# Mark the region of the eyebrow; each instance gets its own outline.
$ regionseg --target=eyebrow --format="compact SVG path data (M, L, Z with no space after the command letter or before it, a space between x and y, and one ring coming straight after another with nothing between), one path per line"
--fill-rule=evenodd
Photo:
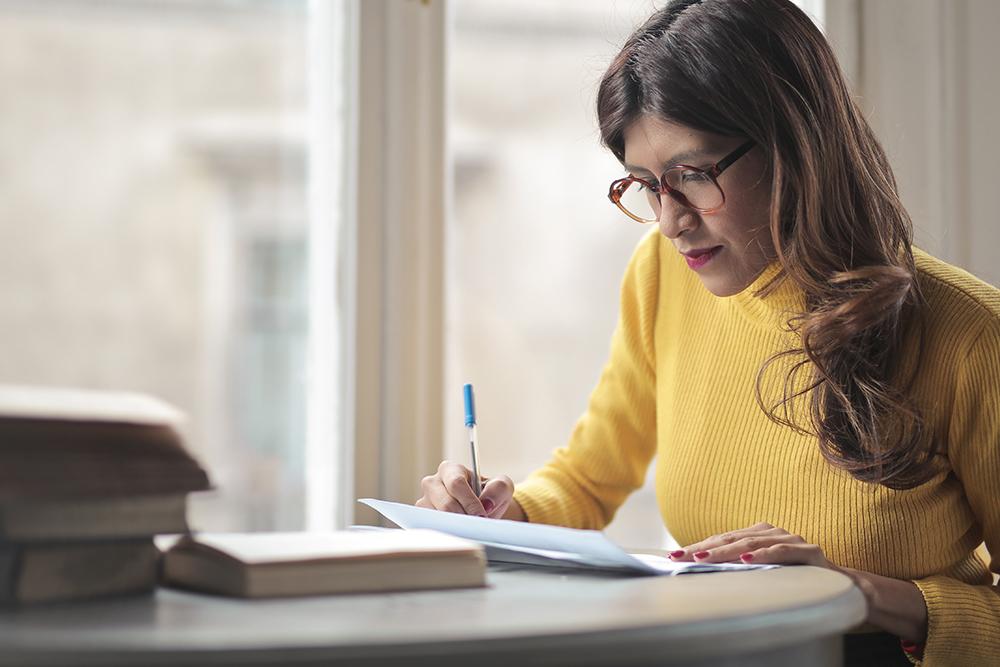
M704 156L712 151L705 149L695 149L675 154L666 164L666 166L672 166L695 157ZM623 166L628 172L637 172L652 173L647 169L625 163Z

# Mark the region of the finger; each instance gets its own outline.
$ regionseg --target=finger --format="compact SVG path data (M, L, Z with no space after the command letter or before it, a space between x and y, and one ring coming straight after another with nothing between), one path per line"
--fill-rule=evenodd
M439 479L434 485L425 491L425 497L429 502L433 509L453 513L462 514L466 513L464 508L448 491Z
M820 546L814 544L791 542L782 542L747 553L741 558L742 562L753 563L770 563L790 565L795 564L805 564L828 568L829 564Z
M710 551L719 547L736 542L747 537L758 536L776 536L788 534L785 530L775 527L768 523L762 522L749 527L715 535L671 553L671 558L678 561L692 561L695 553Z
M444 460L439 465L437 472L434 476L442 479L446 476L451 475L464 475L471 483L472 477L472 471L464 465L450 460Z
M508 500L508 501L496 506L494 510L488 514L488 518L499 519L503 519L505 515L510 507L512 500Z
M422 478L420 484L420 488L424 493L424 497L426 497L426 490L434 486L440 479L434 475L430 475Z
M510 478L506 476L499 476L494 478L489 479L485 485L479 499L487 515L493 518L503 515L507 508L513 495L514 489L514 485Z
M751 553L779 544L804 544L805 542L801 537L785 533L781 535L758 535L746 537L731 543L693 553L695 562L717 563L722 562L739 562L743 554Z
M487 513L479 499L471 487L470 482L472 473L466 467L456 465L440 473L441 482L449 495L462 507L462 512L466 514L485 517Z
M687 546L680 550L671 553L671 558L680 561L694 561L694 554L702 554L749 537L762 536L777 536L789 534L784 530L765 523L760 524L712 536L701 541Z

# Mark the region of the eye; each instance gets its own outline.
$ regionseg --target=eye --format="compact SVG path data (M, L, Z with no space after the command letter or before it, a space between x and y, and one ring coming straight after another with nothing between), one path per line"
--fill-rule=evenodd
M681 181L684 184L700 184L710 182L710 179L706 173L694 171L686 170L682 172Z
M658 185L654 185L644 180L636 180L634 182L639 192L648 192L657 193L659 189Z

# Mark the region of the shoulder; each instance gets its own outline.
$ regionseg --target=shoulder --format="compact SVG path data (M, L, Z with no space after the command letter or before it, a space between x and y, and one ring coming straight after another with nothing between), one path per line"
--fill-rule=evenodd
M629 265L631 271L636 271L646 274L650 273L659 274L663 238L655 226L641 237L632 255Z
M973 340L984 336L988 339L1000 337L1000 290L962 269L947 263L919 249L913 248L917 279L926 301L926 319L936 328L943 328L955 334L957 339L972 336Z
M650 288L662 289L664 285L670 285L673 290L685 288L692 278L696 278L696 274L687 269L682 257L674 247L672 243L661 234L655 225L641 237L630 259L627 277L638 278L638 282L646 284Z
M660 236L654 228L643 235L635 248L629 261L621 285L621 297L620 306L622 316L629 319L638 318L641 325L649 325L654 318L659 298L660 272Z

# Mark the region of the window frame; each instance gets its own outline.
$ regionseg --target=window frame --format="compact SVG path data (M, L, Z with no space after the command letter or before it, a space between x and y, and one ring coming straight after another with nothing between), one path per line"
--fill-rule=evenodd
M450 206L446 125L447 4L442 0L406 0L402 2L359 2L358 46L357 143L364 148L357 153L357 213L351 260L343 266L352 268L343 293L355 303L351 331L355 341L350 356L345 356L354 402L351 408L354 475L353 491L357 497L375 497L412 503L420 495L419 480L436 470L443 454L444 286L445 222ZM359 523L378 523L378 515L364 506L345 513Z

